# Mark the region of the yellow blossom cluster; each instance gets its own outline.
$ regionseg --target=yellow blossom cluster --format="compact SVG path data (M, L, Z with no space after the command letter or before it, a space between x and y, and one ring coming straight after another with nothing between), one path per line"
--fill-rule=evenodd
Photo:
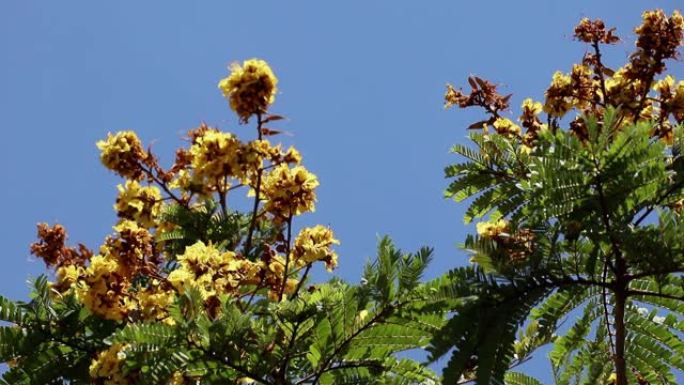
M610 100L612 105L625 107L628 109L632 109L637 108L640 102L638 98L634 96L639 94L643 91L644 85L643 80L630 76L632 66L628 63L614 72L613 76L609 77L605 80L606 95L605 99ZM603 94L601 90L599 94Z
M226 180L228 176L235 175L239 168L237 161L237 155L240 145L240 141L232 134L212 129L207 131L197 138L189 150L189 154L192 168L192 176L190 180L190 185L203 186L206 191L224 191L227 189Z
M675 57L677 48L682 45L682 34L684 30L684 18L678 10L674 10L670 18L661 10L653 10L651 11L645 11L642 15L642 24L635 29L638 39L636 45L645 54L651 53L664 58L671 58Z
M572 108L572 101L571 97L572 93L572 85L570 77L557 70L553 76L551 84L546 93L547 98L544 107L544 112L553 116L562 116Z
M125 318L131 309L138 309L137 305L144 305L143 313L153 315L156 320L171 302L169 294L157 287L140 290L136 293L131 292L132 283L135 278L149 269L154 257L154 239L147 229L139 227L134 221L125 220L115 227L117 235L108 237L100 249L100 254L91 258L90 263L85 269L78 267L66 267L59 270L57 276L59 285L71 284L79 300L92 312L106 319L121 320ZM145 295L138 299L135 294Z
M147 320L160 321L169 324L174 324L173 319L168 314L167 310L173 303L176 297L175 291L170 288L164 288L168 285L163 285L159 280L153 279L147 287L139 288L136 292L132 292L128 304L128 308L129 312L137 312L136 317L140 319Z
M98 354L96 359L93 360L89 368L90 377L96 382L93 383L104 385L130 385L135 383L134 379L130 378L123 373L122 366L122 361L125 359L127 346L122 344L113 344L108 349L103 351Z
M586 107L591 99L594 88L594 82L591 77L592 73L591 69L585 65L575 64L570 74L566 75L559 71L554 73L550 87L546 90L546 100L543 109L549 115L555 117L561 117L567 113L570 109L575 108L581 109Z
M521 105L522 113L521 117L521 121L529 121L534 119L538 115L542 112L543 107L540 102L536 102L530 98L526 98Z
M530 229L511 229L510 225L504 218L486 222L481 222L476 225L478 235L482 238L493 240L498 246L502 256L504 256L506 263L510 263L517 264L525 261L535 250L535 235Z
M190 287L195 288L199 291L204 299L223 294L236 294L242 285L251 284L258 284L260 280L259 274L261 269L258 263L247 260L230 251L221 252L212 245L207 245L199 241L193 245L188 246L183 254L177 257L179 266L169 274L167 279L176 290L181 294Z
M278 300L281 291L285 294L292 293L299 281L293 278L283 279L286 273L284 257L277 255L267 255L258 262L252 262L231 251L221 251L212 245L206 245L200 241L193 245L188 246L183 254L177 257L179 266L169 274L167 280L180 294L191 288L198 290L204 300L225 294L235 296L241 295L241 290L250 285L262 285L269 288L269 299ZM293 272L294 263L289 263L287 271L288 275Z
M114 227L117 234L115 237L109 236L100 248L100 254L109 259L114 260L125 269L126 276L132 276L139 272L143 267L146 257L151 257L154 253L155 242L153 237L147 229L139 226L136 222L129 220L124 220Z
M291 260L288 266L287 273L285 268L285 261L283 257L278 255L270 256L267 260L260 263L263 273L263 282L269 289L268 294L268 298L273 301L277 301L281 298L280 293L283 292L283 298L294 292L299 282L296 278L289 278L289 276L293 271L293 264ZM288 274L288 278L283 281L283 277Z
M480 237L489 239L494 238L508 231L508 224L504 219L500 219L495 221L489 222L483 222L477 223L476 228L477 232Z
M117 320L121 320L127 315L127 300L126 291L128 287L128 283L124 276L120 265L114 260L106 258L100 255L96 255L91 259L90 264L85 271L85 275L79 280L76 289L76 294L80 301L93 313L106 319Z
M289 167L287 164L280 164L264 176L262 188L263 197L267 200L264 206L265 211L271 213L274 217L274 221L281 222L300 214L314 211L316 198L315 189L319 184L317 177L302 166Z
M240 183L247 185L255 185L258 173L265 167L264 162L268 160L271 164L290 163L298 164L301 160L301 156L297 150L290 146L287 151L283 151L280 145L273 146L268 140L261 139L248 142L242 142L235 136L229 133L210 128L206 128L193 133L193 143L188 151L180 150L181 160L178 164L189 166L185 168L181 168L176 179L171 186L187 191L196 192L206 195L216 192L225 192L230 186L231 180L235 179Z
M230 106L238 115L243 122L247 122L251 115L265 112L270 104L274 102L277 89L277 80L270 67L265 61L257 59L251 59L243 62L243 64L233 63L231 66L231 74L227 77L221 80L218 85L226 99L228 99Z
M523 127L527 128L527 132L522 136L521 145L521 151L527 153L531 152L535 145L539 132L546 130L548 128L547 124L542 123L538 116L542 112L543 108L542 104L540 102L536 102L530 98L526 98L521 105L522 113L519 119Z
M292 251L293 259L299 267L318 261L324 261L327 269L329 272L337 266L337 254L331 248L332 245L341 243L334 237L333 231L329 228L321 225L302 229L295 239L294 246Z
M510 120L506 118L498 118L494 121L493 125L497 133L509 137L513 137L520 136L521 128Z
M674 77L668 74L665 78L655 83L652 88L660 94L660 107L665 114L672 114L678 123L684 122L684 79L676 83Z
M78 280L85 273L85 269L81 266L75 265L64 265L57 268L56 273L56 281L53 285L54 289L60 292L65 292L69 290Z
M114 207L119 217L132 220L142 227L147 228L154 227L162 205L162 198L159 189L155 186L141 186L136 180L127 180L124 185L117 185L118 193L119 191Z
M101 161L104 166L124 177L135 180L140 180L144 174L139 164L147 159L148 155L143 148L141 143L138 137L134 131L121 131L113 135L109 133L107 139L97 142L97 146L101 151Z
M183 373L179 372L174 372L169 382L169 385L185 385L186 383Z

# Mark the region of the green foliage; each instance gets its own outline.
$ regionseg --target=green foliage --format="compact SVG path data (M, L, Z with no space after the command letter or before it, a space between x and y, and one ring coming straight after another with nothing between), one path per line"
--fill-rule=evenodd
M584 117L589 137L581 141L576 135L559 129L540 132L534 150L522 153L514 139L502 135L470 134L476 149L458 145L452 149L467 161L447 168L446 175L454 180L445 193L459 202L471 197L464 222L489 215L491 224L504 217L505 229L468 237L464 245L477 267L458 269L440 282L440 290L469 301L452 305L453 315L431 344L432 361L452 351L443 375L445 384L471 379L477 383L536 384L536 380L506 370L526 361L538 346L553 343L549 354L556 384L607 384L614 371L615 351L621 343L630 383L676 384L675 371L682 373L682 317L684 313L684 288L679 272L684 271L683 218L674 208L684 192L679 141L671 148L651 136L652 124L646 121L618 126L619 112L609 108L601 118ZM681 125L674 132L681 135Z

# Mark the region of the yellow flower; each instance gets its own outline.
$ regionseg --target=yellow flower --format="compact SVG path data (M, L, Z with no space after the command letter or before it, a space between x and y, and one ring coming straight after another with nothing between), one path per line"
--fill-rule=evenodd
M477 223L476 227L478 235L483 238L492 238L497 236L507 231L508 229L508 225L506 221L502 219L500 219L494 222L483 222Z
M280 161L281 153L280 145L276 146L272 146L268 140L255 140L241 145L237 157L239 172L236 173L235 177L241 180L242 184L254 184L257 173L263 166L264 159L270 159L273 161Z
M283 156L283 160L284 162L298 165L301 163L302 157L298 150L293 147L289 147L287 151Z
M543 111L552 116L559 117L563 116L571 109L573 104L572 101L572 80L570 76L566 75L559 71L556 71L553 76L551 84L545 94L547 98L543 107Z
M657 91L663 94L670 93L673 87L674 87L675 81L674 77L670 75L667 75L666 77L660 80L655 82L653 86L653 90Z
M612 77L606 79L605 83L606 91L608 95L607 99L610 104L614 106L620 106L632 109L637 108L640 103L639 98L635 96L641 93L643 82L639 79L634 79L630 73L634 70L631 64L628 64L615 71Z
M169 385L184 385L186 384L183 373L181 372L174 372L169 382Z
M464 95L461 91L456 89L450 84L446 84L447 90L444 97L445 103L445 110L455 105L462 107L466 107L466 102L468 101L468 97Z
M218 85L226 99L228 99L230 106L238 115L243 122L246 122L252 114L261 113L265 112L270 104L274 102L277 89L277 79L269 66L265 61L257 59L251 59L243 62L242 67L237 63L231 64L231 74L227 77L221 80Z
M82 267L74 265L65 265L67 266L62 266L57 269L56 274L57 282L57 286L63 288L67 289L69 288L78 281L79 277L85 273L84 269Z
M123 267L117 263L117 261L111 258L107 258L101 255L97 255L92 258L83 278L76 287L77 298L93 313L106 319L118 320L122 320L128 312L125 306L125 292L129 284L124 278Z
M523 102L521 106L524 115L529 115L529 116L541 114L543 107L541 103L540 102L536 102L532 99L530 98L526 98Z
M263 208L275 216L274 221L279 222L285 220L289 217L299 215L305 212L314 211L316 198L315 189L319 184L317 177L302 166L296 166L291 168L286 164L280 164L263 177L262 190L266 202Z
M671 112L674 116L676 120L680 123L684 121L684 81L679 81L673 91L673 96L669 102L669 108Z
M494 127L497 133L510 137L515 136L520 136L521 130L519 126L513 123L510 119L504 118L497 118L493 124Z
M183 294L186 288L193 286L195 281L195 276L193 273L181 268L180 268L173 271L168 275L167 279L172 286L181 294Z
M237 294L240 287L245 284L256 284L260 282L259 275L260 269L259 264L249 261L231 251L222 252L211 245L205 245L202 241L198 242L186 248L185 252L177 257L179 266L167 276L167 280L181 294L189 287L198 288L204 299L219 294Z
M117 188L119 192L114 208L120 217L133 220L143 227L148 228L155 226L155 221L160 212L162 195L156 186L141 186L136 180L129 180L123 185L118 185Z
M295 240L292 252L292 258L296 263L300 267L316 261L325 261L326 267L330 272L337 264L337 254L329 248L334 244L341 243L335 238L331 229L320 225L314 227L302 229Z
M134 221L125 219L115 226L116 235L107 237L106 241L100 248L100 253L107 258L115 261L123 267L120 273L125 277L130 277L136 273L141 268L145 261L146 257L153 257L154 251L154 239L150 233L146 228L141 227Z
M684 81L680 81L675 84L675 78L668 74L665 78L654 83L653 89L660 93L660 100L663 113L667 114L672 113L677 121L678 122L684 121Z
M210 129L196 139L194 143L189 150L189 154L191 158L192 176L185 184L189 186L191 185L200 186L205 190L209 192L214 191L224 190L228 187L225 183L226 176L237 176L240 170L237 157L240 146L239 140L233 135L229 133L219 131L214 129Z
M143 177L143 172L140 165L147 157L147 153L145 152L139 139L134 131L122 131L112 135L110 132L106 140L97 141L97 146L101 151L100 159L104 166L124 177L135 180L139 180Z
M126 357L125 350L127 349L127 345L119 344L114 344L106 350L99 353L96 359L93 360L89 368L90 377L94 380L99 380L106 385L127 385L131 383L122 372L121 363Z
M133 299L128 305L130 310L134 310L139 311L142 319L147 320L154 320L156 321L165 319L168 315L167 309L173 302L175 298L175 293L171 290L164 290L158 280L152 280L148 287L142 288L133 294Z

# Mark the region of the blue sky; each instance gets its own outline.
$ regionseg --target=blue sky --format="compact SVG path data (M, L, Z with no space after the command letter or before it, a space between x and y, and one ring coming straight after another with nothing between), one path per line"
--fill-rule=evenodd
M21 0L0 2L0 124L3 140L0 162L2 217L0 232L4 263L0 273L0 293L13 298L26 297L26 278L44 272L43 264L29 256L28 245L34 240L36 222L63 223L74 241L96 249L115 221L112 206L119 178L100 166L95 142L111 131L133 128L165 160L170 161L183 133L203 121L250 138L254 128L241 126L216 87L230 62L256 57L269 61L280 80L280 91L272 111L289 118L277 127L293 134L281 138L301 149L306 166L320 176L317 211L301 219L300 224L330 224L341 241L339 276L357 282L364 261L373 254L378 235L388 234L406 251L428 244L436 249L431 277L468 260L456 246L472 228L462 226L464 206L444 199L443 167L458 160L447 152L451 144L465 141L467 125L481 116L477 111L444 111L442 97L447 81L462 86L470 73L501 83L503 92L513 92L514 108L527 96L540 100L554 70L567 70L580 59L586 47L572 40L572 28L581 17L602 17L625 41L607 52L608 62L621 66L634 41L633 27L639 23L642 10L659 7L671 13L678 1L488 1L324 1L212 1L192 2L168 1L66 2ZM684 64L672 63L671 72L682 79ZM547 368L536 360L529 369L539 373Z

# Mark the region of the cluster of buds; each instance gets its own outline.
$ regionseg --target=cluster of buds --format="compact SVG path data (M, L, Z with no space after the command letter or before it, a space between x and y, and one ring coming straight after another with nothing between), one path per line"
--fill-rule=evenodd
M587 18L583 18L575 28L574 32L574 36L579 40L586 43L599 44L597 43L608 44L615 44L620 41L619 37L615 35L615 28L613 28L606 30L604 22L601 19L591 20Z
M466 95L460 90L455 89L452 85L448 84L445 96L445 107L448 108L456 105L461 108L465 108L473 106L481 107L495 115L500 111L506 110L509 106L510 95L503 96L498 93L496 85L488 81L475 76L472 76L467 79L471 87L471 92Z
M31 253L44 261L47 267L60 268L64 266L77 265L84 265L92 256L92 251L82 244L79 244L77 248L66 246L67 235L66 231L62 225L58 224L51 227L44 223L37 224L37 235L39 240L30 246Z

